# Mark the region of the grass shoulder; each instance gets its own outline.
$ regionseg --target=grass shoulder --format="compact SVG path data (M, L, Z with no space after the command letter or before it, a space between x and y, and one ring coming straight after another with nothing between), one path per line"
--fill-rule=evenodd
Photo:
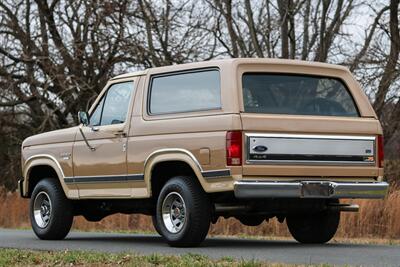
M208 266L227 266L250 267L257 267L270 266L274 267L321 266L331 266L329 265L295 265L279 263L262 262L255 260L239 260L229 257L225 257L215 260L203 255L189 253L181 256L168 256L157 254L148 255L146 256L137 254L125 253L106 253L78 251L38 251L10 249L0 249L0 266L80 266L113 266L117 265L122 266Z

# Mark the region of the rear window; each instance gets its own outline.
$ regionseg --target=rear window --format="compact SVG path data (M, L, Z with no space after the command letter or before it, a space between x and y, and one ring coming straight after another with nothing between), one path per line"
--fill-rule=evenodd
M356 106L353 99L344 83L338 79L325 77L292 75L287 74L245 73L242 78L243 92L244 112L255 113L283 114L302 115L339 116L355 117L359 116Z
M217 109L221 109L221 101L220 80L219 71L215 69L210 70L203 70L194 72L171 74L164 76L156 76L152 78L150 89L149 110L151 114L162 114L186 112L206 110Z

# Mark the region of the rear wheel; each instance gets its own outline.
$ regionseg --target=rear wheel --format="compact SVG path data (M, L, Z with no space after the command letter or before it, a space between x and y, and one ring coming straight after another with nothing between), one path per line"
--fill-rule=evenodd
M325 211L321 212L306 214L302 214L291 216L286 217L288 228L291 234L298 242L303 243L311 243L320 244L325 243L331 240L335 234L339 225L340 217L340 212L336 211Z
M183 247L196 246L200 244L205 238L209 229L211 212L210 203L207 195L203 190L196 179L192 177L178 176L169 180L162 189L158 197L156 213L156 229L171 246Z
M71 201L67 199L61 186L58 180L54 179L44 179L37 184L33 191L30 202L30 217L32 228L35 233L40 239L49 240L60 240L65 238L69 232L73 221L73 209Z

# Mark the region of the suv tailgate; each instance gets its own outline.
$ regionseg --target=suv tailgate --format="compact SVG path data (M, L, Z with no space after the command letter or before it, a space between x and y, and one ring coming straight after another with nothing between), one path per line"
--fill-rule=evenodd
M341 177L363 179L374 179L382 175L382 170L378 168L376 156L376 138L380 131L379 122L371 118L349 118L314 116L279 115L257 114L251 114L241 113L244 135L244 155L243 176L266 176L280 178L298 176L306 179L315 177L324 178Z

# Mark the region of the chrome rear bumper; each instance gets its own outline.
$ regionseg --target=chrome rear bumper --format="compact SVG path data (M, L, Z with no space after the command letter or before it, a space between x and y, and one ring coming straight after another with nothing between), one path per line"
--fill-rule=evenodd
M385 182L361 183L331 182L332 181L312 181L290 182L278 182L256 181L236 181L234 187L234 193L237 198L320 198L349 198L372 199L377 199L384 198L387 192L389 184Z

